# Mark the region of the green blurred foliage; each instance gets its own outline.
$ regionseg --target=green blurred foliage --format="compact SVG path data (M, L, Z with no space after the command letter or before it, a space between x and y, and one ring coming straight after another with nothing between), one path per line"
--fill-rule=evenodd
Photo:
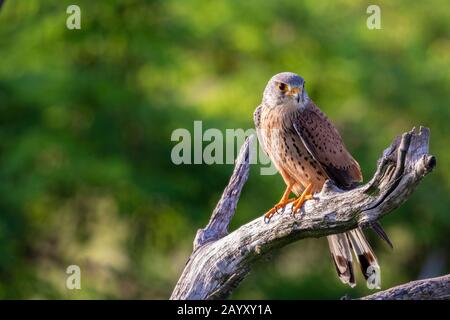
M174 165L171 161L171 132L177 128L193 129L193 120L203 120L203 128L251 128L253 111L260 101L265 84L274 73L290 70L306 78L308 93L339 127L348 147L360 163L367 179L374 171L376 160L397 134L419 125L431 127L431 151L438 158L437 168L400 209L382 220L395 245L393 252L368 232L381 264L383 288L421 277L450 272L450 214L449 90L450 84L450 6L447 0L421 2L401 1L375 1L381 6L382 30L368 30L366 8L374 2L291 0L139 1L75 1L82 9L82 30L66 29L66 7L74 1L6 1L0 12L0 289L0 298L168 298L190 252L196 230L205 224L232 171L232 165ZM271 260L259 263L235 292L233 298L338 298L346 294L355 297L370 293L360 276L358 288L350 289L337 280L325 239L309 239L290 245L274 254ZM262 176L254 165L232 224L233 229L265 212L280 196L284 188L281 176ZM66 267L71 264L80 265L82 272L82 291L65 289Z

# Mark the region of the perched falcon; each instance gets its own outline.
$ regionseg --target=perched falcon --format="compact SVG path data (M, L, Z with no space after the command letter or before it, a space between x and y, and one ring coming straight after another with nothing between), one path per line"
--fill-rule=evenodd
M262 103L254 112L254 120L260 144L268 155L283 178L287 187L280 201L264 215L267 221L279 210L289 203L293 203L293 213L298 212L305 201L311 199L313 194L320 191L325 181L329 178L342 189L350 189L363 179L359 165L347 150L338 131L324 114L308 96L305 90L305 82L303 78L293 73L285 72L276 75L270 79L264 91ZM353 250L361 268L362 273L367 278L375 270L379 270L377 260L361 229L357 228L346 233L327 236L331 254L341 281L353 287L355 283L355 278L353 270L351 249ZM291 191L299 198L289 199Z

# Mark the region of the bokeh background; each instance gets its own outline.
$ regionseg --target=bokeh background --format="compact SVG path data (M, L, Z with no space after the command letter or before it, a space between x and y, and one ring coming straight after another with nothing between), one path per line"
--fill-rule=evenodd
M252 113L260 101L264 85L273 74L290 70L306 77L309 94L338 126L350 151L360 163L366 179L372 176L378 158L395 136L420 124L431 128L431 153L437 156L437 169L423 181L405 205L381 220L396 246L393 251L368 231L381 265L383 288L421 278L450 273L450 154L449 150L450 90L450 4L447 0L419 2L403 1L264 1L204 0L125 1L49 0L5 1L0 16L0 298L82 298L167 299L190 253L196 230L205 225L232 171L233 165L173 165L170 156L174 144L169 137L175 128L193 129L193 120L203 120L203 128L253 128ZM290 245L274 254L270 260L258 263L231 298L339 298L346 294L357 297L370 293L361 277L355 290L342 285L336 276L325 239L309 239ZM232 223L233 229L261 215L277 201L285 187L280 176L260 176L258 165L254 165ZM66 7L74 3L80 5L82 30L66 29ZM366 9L370 3L381 6L382 30L368 30ZM80 265L82 290L66 290L67 265Z

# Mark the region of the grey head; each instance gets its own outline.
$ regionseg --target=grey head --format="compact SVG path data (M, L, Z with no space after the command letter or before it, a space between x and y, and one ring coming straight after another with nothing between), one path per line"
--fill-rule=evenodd
M286 106L290 106L302 109L304 109L309 99L304 87L305 83L304 79L300 76L291 72L283 72L278 74L277 74L270 79L264 91L263 98L263 103L269 107Z

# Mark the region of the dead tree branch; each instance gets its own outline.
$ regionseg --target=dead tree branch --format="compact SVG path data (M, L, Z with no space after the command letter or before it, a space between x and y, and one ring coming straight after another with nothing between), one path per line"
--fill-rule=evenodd
M385 290L362 298L362 300L427 300L450 299L450 275L446 275L444 276L428 279L414 281Z
M304 205L302 213L292 217L290 205L285 208L285 213L275 215L271 222L267 224L259 217L228 234L227 229L236 208L242 188L248 178L251 146L255 137L248 138L242 147L229 183L215 209L207 226L198 231L194 243L194 249L172 294L171 299L222 299L228 297L232 291L245 277L254 263L267 253L303 238L318 237L349 231L359 226L364 227L370 226L406 201L422 178L434 168L436 161L434 157L428 154L429 129L421 127L417 133L415 129L396 138L379 159L377 169L372 179L366 184L349 191L342 191L329 180L324 184L323 189Z

